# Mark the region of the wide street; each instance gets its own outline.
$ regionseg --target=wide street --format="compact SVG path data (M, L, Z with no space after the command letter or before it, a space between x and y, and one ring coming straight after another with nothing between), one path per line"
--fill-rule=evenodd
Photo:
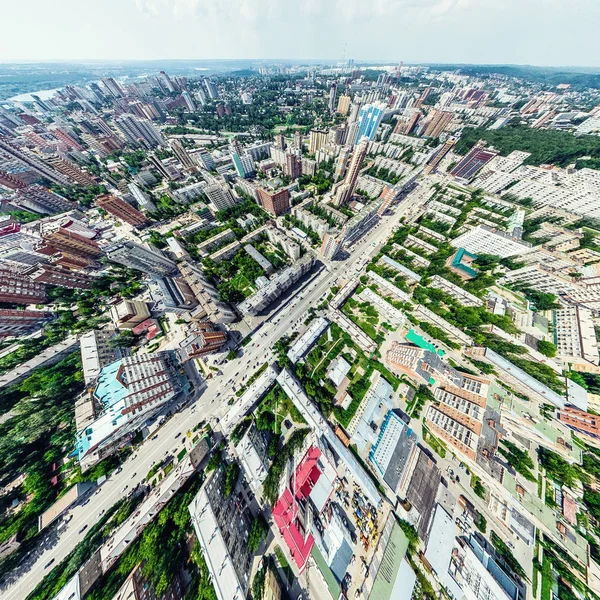
M240 357L221 366L222 375L207 380L200 396L170 418L125 461L120 472L115 472L94 492L87 504L74 506L70 511L71 520L42 537L38 547L0 587L1 597L6 600L20 600L25 598L52 568L60 563L75 547L102 514L144 480L151 467L182 448L185 432L201 422L221 418L228 409L234 386L238 389L261 365L273 358L272 348L278 339L301 329L308 309L319 304L340 277L347 278L360 272L397 225L401 217L411 213L422 200L417 189L404 198L393 214L385 217L356 244L350 250L351 256L343 262L331 262L313 276L309 275L304 283L295 288L295 293L279 305L264 321L253 335L251 343L243 348ZM213 427L219 429L214 420Z

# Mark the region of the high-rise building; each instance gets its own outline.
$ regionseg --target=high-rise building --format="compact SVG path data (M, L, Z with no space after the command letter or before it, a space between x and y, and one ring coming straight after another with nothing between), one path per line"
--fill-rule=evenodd
M232 152L231 156L234 167L239 177L246 178L251 177L255 172L254 162L251 156L247 154L240 155L236 152Z
M149 224L151 220L124 200L115 196L107 194L99 197L96 200L97 206L105 210L110 214L119 219L135 227L141 227Z
M369 140L363 140L359 145L355 147L354 153L348 167L343 183L337 188L333 203L337 206L341 206L351 199L354 193L361 167L367 154Z
M323 130L311 129L309 136L309 154L315 154L322 146L326 144L327 140L327 131Z
M220 211L231 208L237 204L229 189L216 182L205 187L203 191L206 196L216 209Z
M19 336L26 335L40 328L44 322L51 318L51 314L45 312L29 310L0 309L0 339Z
M420 108L429 95L431 89L430 87L426 87L418 99L415 104L415 108Z
M37 175L59 185L68 185L70 182L69 178L54 169L38 158L28 150L19 148L7 137L0 135L0 168L1 170L5 162L17 162L17 164L22 164Z
M171 149L181 164L187 169L195 169L197 165L194 162L190 155L184 147L182 142L178 139L170 139L169 144Z
M290 177L292 181L297 180L302 174L302 158L294 153L288 152L285 156L285 162L283 166L283 171L286 176Z
M45 285L34 281L8 269L3 269L0 269L0 302L20 304L26 305L31 304L40 304L46 302L46 296Z
M337 112L344 116L348 115L350 107L351 96L347 95L340 95L337 106Z
M209 171L213 170L215 167L215 162L212 156L207 150L201 149L201 150L193 154L193 158L197 163L201 167Z
M351 124L357 122L359 113L361 106L360 102L356 102L351 104L350 110L350 114L348 119L348 123Z
M182 97L186 105L186 106L190 112L195 112L196 108L196 106L189 92L185 91L183 92L182 93Z
M324 235L320 251L324 258L331 260L338 254L342 247L344 239L338 230L330 230Z
M141 271L149 275L159 277L163 277L173 273L177 270L177 266L175 262L167 258L157 250L153 250L147 247L132 241L121 241L107 248L106 253L108 260L121 264L127 267Z
M117 98L124 97L125 93L115 79L111 77L101 79L102 83L106 88L111 96Z
M275 216L278 216L288 211L290 207L290 196L288 188L283 188L276 190L267 190L263 188L259 188L258 193L261 204L266 211Z
M467 180L471 180L481 168L491 161L494 157L498 155L497 151L490 149L486 149L483 144L477 144L463 157L451 171L451 175Z
M303 141L302 134L298 129L294 133L294 147L298 150L302 150L303 145Z
M339 181L343 177L345 173L348 160L351 154L351 148L348 146L343 147L335 161L334 166L335 166L334 175L334 182Z
M285 140L285 136L282 134L276 134L275 139L275 147L281 150L285 150L286 146Z
M41 264L21 272L23 276L27 277L32 281L39 283L72 289L90 289L95 279L94 276L52 265L45 264Z
M429 114L427 121L424 125L424 129L422 135L425 137L437 138L442 133L453 118L453 113L448 111L441 111L433 109Z
M406 135L410 135L414 130L418 122L421 117L421 113L417 110L415 110L408 121L398 121L394 129L394 133L398 133Z
M139 206L148 212L152 212L156 211L156 207L155 203L151 200L149 195L145 192L136 184L136 183L132 182L128 184L128 188L131 194Z
M386 110L386 104L382 102L377 102L361 107L358 117L358 130L354 144L360 143L362 139L366 137L368 140L372 141L375 137L377 129L382 120Z
M165 71L160 71L159 77L161 82L169 93L170 91L171 93L176 91L176 89L173 83L168 75Z
M165 140L162 135L150 121L145 119L140 119L128 114L124 114L116 119L116 124L128 142L136 146L142 146L148 148L152 148L165 145Z
M334 82L331 86L330 88L329 101L329 110L331 113L335 112L336 108L337 83Z
M219 95L218 89L216 85L209 79L205 79L204 82L208 95L210 99L214 99L218 97Z

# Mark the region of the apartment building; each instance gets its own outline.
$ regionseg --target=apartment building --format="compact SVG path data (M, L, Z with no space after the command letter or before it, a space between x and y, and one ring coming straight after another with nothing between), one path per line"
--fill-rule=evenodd
M450 243L454 248L463 248L473 254L492 254L505 258L526 253L531 250L531 244L526 243L514 238L506 232L496 230L484 225L479 225L453 239Z

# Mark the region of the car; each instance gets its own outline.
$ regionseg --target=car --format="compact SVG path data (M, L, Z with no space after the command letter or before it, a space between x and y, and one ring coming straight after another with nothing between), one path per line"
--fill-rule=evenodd
M86 523L78 532L78 534L82 534L87 528L88 526Z
M82 507L83 506L87 505L90 501L90 498L88 498L82 503Z
M152 436L151 440L153 441L157 439L158 438L158 434L154 434L156 435Z
M45 564L44 569L46 569L52 565L55 561L55 559L54 558L49 561L49 562Z

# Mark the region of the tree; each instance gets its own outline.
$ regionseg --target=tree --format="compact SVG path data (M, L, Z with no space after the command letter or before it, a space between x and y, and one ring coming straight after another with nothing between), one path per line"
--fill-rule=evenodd
M251 553L255 553L259 548L263 540L267 537L269 529L268 525L263 516L260 514L252 520L250 528L248 542L248 549Z
M537 343L537 350L542 354L548 357L552 357L556 356L557 352L557 348L553 343L543 340L539 340Z

